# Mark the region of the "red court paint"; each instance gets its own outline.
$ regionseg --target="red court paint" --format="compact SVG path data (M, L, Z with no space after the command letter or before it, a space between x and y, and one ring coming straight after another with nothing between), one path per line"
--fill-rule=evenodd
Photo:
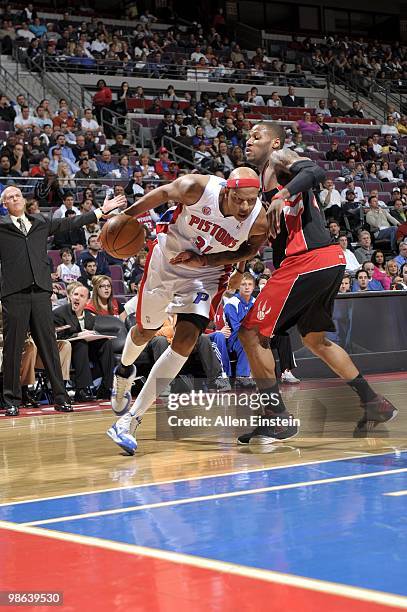
M0 553L1 559L0 590L64 591L64 605L54 609L66 612L92 610L107 612L129 610L143 612L206 612L210 610L221 610L225 612L245 611L292 612L313 612L320 610L335 612L389 612L401 609L392 607L265 581L177 563L50 538L0 529Z

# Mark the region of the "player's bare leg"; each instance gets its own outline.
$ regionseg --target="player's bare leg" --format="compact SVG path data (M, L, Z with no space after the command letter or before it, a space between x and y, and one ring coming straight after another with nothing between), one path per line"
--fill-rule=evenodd
M173 380L182 368L194 348L199 335L199 328L189 321L179 320L176 325L174 337L172 343L155 363L151 370L146 382L131 409L122 416L113 427L109 429L108 435L129 454L133 455L137 448L137 444L134 434L144 414L151 405L167 386L169 381Z
M374 391L356 367L347 353L341 347L327 339L324 332L312 332L302 338L303 344L314 354L326 363L338 376L347 381L348 385L357 393L361 401L361 406L364 411L363 417L359 421L354 432L355 436L365 435L369 431L379 424L390 420L396 416L398 411L388 400Z

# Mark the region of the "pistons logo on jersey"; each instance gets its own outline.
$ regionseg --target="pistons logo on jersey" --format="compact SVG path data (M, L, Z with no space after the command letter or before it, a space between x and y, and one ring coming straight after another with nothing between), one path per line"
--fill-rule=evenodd
M203 206L202 209L202 213L206 216L210 216L212 211L211 212L211 208L208 206Z
M271 311L271 307L267 309L267 303L266 301L264 302L259 304L257 311L257 319L260 321L264 320L264 319Z

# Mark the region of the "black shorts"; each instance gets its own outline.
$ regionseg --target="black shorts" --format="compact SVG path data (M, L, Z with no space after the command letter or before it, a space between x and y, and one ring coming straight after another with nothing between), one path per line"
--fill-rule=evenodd
M258 296L253 307L242 322L242 326L248 329L255 328L265 337L270 337L280 332L286 331L296 324L302 337L312 332L336 331L332 318L334 302L345 272L345 259L341 248L337 245L331 245L304 254L287 258L279 269L274 272L272 276Z

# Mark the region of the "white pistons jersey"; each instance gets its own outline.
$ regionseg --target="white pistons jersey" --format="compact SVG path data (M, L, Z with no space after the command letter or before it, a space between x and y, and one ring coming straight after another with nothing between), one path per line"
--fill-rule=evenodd
M165 212L156 226L157 238L149 252L139 290L136 317L139 328L158 329L169 314L186 315L196 315L207 320L213 318L227 285L232 266L205 266L199 269L180 264L171 264L170 260L182 251L191 251L201 254L235 251L247 240L251 229L262 208L261 202L258 198L250 216L241 223L233 217L225 217L221 212L219 206L219 194L226 185L226 180L211 176L199 201L191 206L179 205Z
M249 233L259 214L262 207L259 197L248 218L241 222L232 216L225 217L222 213L219 206L219 195L222 189L226 187L226 180L211 175L200 200L191 206L179 205L168 210L161 218L157 225L157 238L159 247L168 260L183 251L193 251L200 254L208 254L229 251L235 251L248 239Z

